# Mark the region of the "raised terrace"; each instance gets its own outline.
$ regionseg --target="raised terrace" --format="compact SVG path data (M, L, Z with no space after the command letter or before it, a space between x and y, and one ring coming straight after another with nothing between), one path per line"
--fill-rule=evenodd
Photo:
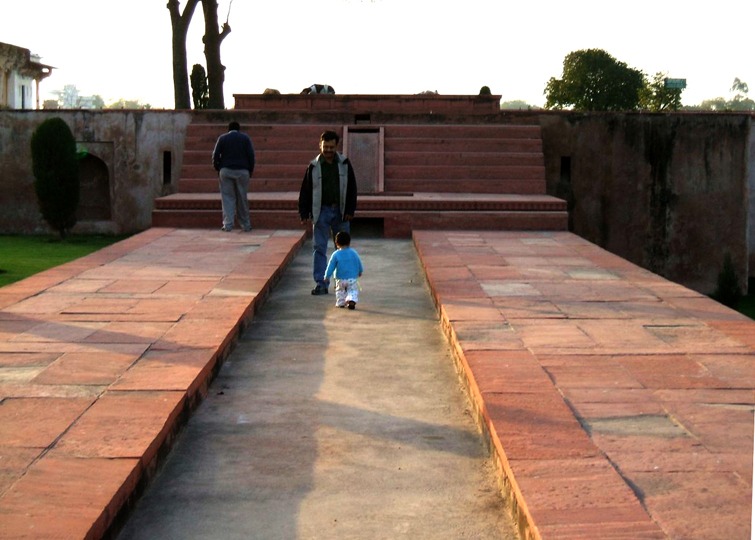
M382 225L385 237L409 237L413 229L564 230L567 225L566 202L546 194L545 171L540 126L505 123L495 112L500 96L292 96L236 96L237 111L197 115L188 128L178 192L155 200L153 226L214 227L221 221L217 176L210 163L210 152L218 136L224 132L230 118L238 119L254 141L258 163L251 182L249 201L254 227L299 228L296 201L305 166L317 153L320 132L332 128L341 135L341 150L351 159L356 171L360 197L356 219L375 220Z
M237 96L237 110L191 113L178 192L156 199L154 227L99 252L0 289L0 539L116 538L197 406L207 397L214 377L271 294L284 289L335 351L349 350L348 332L334 331L342 314L375 328L382 314L375 297L394 304L382 316L413 339L421 317L407 316L400 282L376 270L396 240L366 239L364 295L356 312L335 309L327 298L310 296L310 266L295 265L307 240L296 211L299 182L323 129L338 129L345 153L355 162L361 191L357 219L382 223L384 237L411 237L417 259L413 276L427 286L473 412L494 459L504 500L522 539L625 539L744 540L752 538L753 410L755 403L755 322L705 296L630 263L567 231L566 203L545 193L541 133L535 122L508 123L497 111L498 96ZM222 234L216 175L210 166L211 146L233 118L254 137L259 160L249 199L255 231ZM320 363L286 375L315 374L318 384L305 408L332 404L321 374L332 361L324 349ZM311 497L313 513L323 514L334 532L346 522L362 525L363 507L344 519L331 513L328 497ZM370 403L366 421L401 415L389 392ZM406 436L421 438L423 448L443 445L435 426L413 420ZM400 367L421 355L397 355L387 377L406 377ZM217 444L218 452L233 452L235 462L249 447L245 438L242 446ZM314 469L322 453L308 441L303 448ZM402 521L428 502L423 498L401 508ZM297 272L291 289L275 288L285 272ZM229 434L238 434L242 415L228 414ZM443 520L436 520L426 538L439 538ZM348 425L368 445L371 431ZM381 354L394 343L364 344ZM185 498L172 496L172 501L193 513ZM269 487L252 495L275 500ZM330 427L325 414L310 428ZM287 512L298 525L303 515L294 508ZM267 304L273 321L280 303ZM170 521L169 509L160 504L158 513ZM233 502L211 491L214 502ZM295 338L310 347L306 331ZM246 508L219 517L247 515ZM337 455L349 460L348 449L338 449ZM384 474L404 475L399 466ZM372 365L348 362L355 370ZM245 491L241 504L255 500ZM279 339L273 331L258 338Z

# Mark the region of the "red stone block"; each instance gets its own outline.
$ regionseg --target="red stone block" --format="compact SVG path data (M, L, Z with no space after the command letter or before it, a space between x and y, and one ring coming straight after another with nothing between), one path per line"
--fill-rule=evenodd
M60 455L83 458L131 458L140 459L146 465L155 458L157 451L175 427L175 423L184 406L185 392L116 392L110 391L103 395L63 436L56 445L56 450Z
M65 432L90 406L95 400L91 398L24 398L4 399L0 408L0 441L3 446L46 448L54 443L61 433Z
M117 379L123 373L139 358L140 354L135 354L101 351L103 352L73 352L65 353L32 380L34 384L74 385L102 385L107 386Z
M140 472L139 461L135 459L80 459L61 456L53 452L37 462L0 498L0 520L3 526L2 537L7 538L101 538L120 509L136 487Z
M210 374L217 360L217 355L213 349L190 349L178 351L170 351L150 350L130 369L111 386L111 390L168 391L184 391L190 396L194 395L200 387L208 382Z

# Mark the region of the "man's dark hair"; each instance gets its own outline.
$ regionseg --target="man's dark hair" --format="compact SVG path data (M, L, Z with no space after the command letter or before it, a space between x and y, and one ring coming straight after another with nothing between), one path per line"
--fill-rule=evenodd
M238 123L239 122L233 121L229 123L228 128L229 131L239 131L240 129L240 124Z
M335 241L338 246L349 246L351 239L349 232L342 231L337 233L335 237Z
M336 145L339 142L340 138L337 132L331 130L327 130L322 133L320 139L322 141L335 141Z

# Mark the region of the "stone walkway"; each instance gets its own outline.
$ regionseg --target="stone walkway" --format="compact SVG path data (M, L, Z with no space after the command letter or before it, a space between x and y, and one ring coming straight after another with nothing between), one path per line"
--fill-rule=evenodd
M305 243L224 364L207 397L189 421L161 471L136 508L117 540L179 540L216 538L226 540L358 539L407 538L414 540L516 540L515 525L503 509L493 464L477 429L437 317L412 241L363 238L361 233L355 243L366 270L360 281L362 290L356 311L335 308L333 294L313 297L311 242Z
M750 539L755 378L755 323L694 292L663 280L568 233L487 232L416 232L414 240L445 330L500 469L500 481L523 536L531 538L618 538ZM249 235L197 230L152 229L93 255L0 289L0 538L99 538L121 524L128 501L143 488L182 424L204 394L214 371L304 240L301 232L257 231Z

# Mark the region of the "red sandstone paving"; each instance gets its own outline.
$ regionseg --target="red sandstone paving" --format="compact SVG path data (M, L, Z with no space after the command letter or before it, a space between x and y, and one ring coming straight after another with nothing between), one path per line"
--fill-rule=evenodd
M236 336L228 333L234 330L229 327L229 321L225 319L192 319L186 318L177 323L159 339L153 343L152 350L210 349L219 350L226 346Z
M165 440L184 404L185 392L118 392L112 391L103 395L91 407L62 437L56 445L56 451L61 455L83 458L99 457L104 458L140 458L146 466L154 457L159 447Z
M214 296L210 295L184 315L182 319L183 323L194 321L200 321L211 320L225 322L231 327L237 322L253 312L258 301L257 296Z
M38 461L0 497L0 521L3 525L3 538L11 539L30 538L101 538L120 507L135 488L138 480L139 463L138 459L81 459L57 456L51 453Z
M92 404L94 400L90 398L63 399L59 398L5 398L0 407L0 440L3 446L46 448L54 443L58 437L74 423Z
M148 344L153 343L165 336L176 323L170 322L153 322L142 321L138 322L111 322L104 325L83 340L87 342L101 344L116 343L129 343Z
M44 450L43 448L16 447L3 445L0 445L0 496L15 482L22 477L26 470L35 460L41 456Z
M37 375L31 382L36 384L83 385L109 385L120 376L133 364L137 361L141 353L133 354L103 351L94 353L66 353L61 356Z
M12 343L21 342L48 342L57 343L63 341L73 342L74 343L83 341L103 327L107 323L86 321L84 322L43 322L34 326L28 330L15 336L7 340Z
M446 319L450 321L496 321L501 324L505 324L505 318L499 309L495 307L490 299L483 298L472 300L468 299L464 300L459 299L446 302L441 306Z
M536 299L525 297L495 297L491 299L494 305L504 314L507 319L528 319L565 318L566 316L557 305L545 299L541 298Z
M27 353L5 352L0 354L0 368L19 367L44 367L48 366L56 360L61 355L54 353ZM0 335L0 340L4 338Z
M303 237L301 232L273 238L259 233L255 246L240 235L232 241L218 232L153 229L79 260L0 289L0 517L4 538L29 537L64 538L100 537L133 490L145 466L152 466L158 448L169 436L187 398L204 385L222 347L235 335L240 318L252 312L256 296ZM255 264L254 257L266 257L263 265ZM263 254L256 255L268 242L272 245Z
M705 472L686 471L681 473L656 474L639 472L632 475L633 481L642 493L644 501L652 510L654 517L671 538L678 538L706 540L712 538L723 538L735 540L747 540L751 539L749 518L751 499L751 490L736 475ZM710 508L716 508L715 519L711 519ZM679 508L684 508L685 512L679 512Z
M520 350L512 351L485 351L476 350L465 353L465 359L478 384L479 391L483 393L490 392L534 393L552 390L548 375L533 355L527 351Z
M182 390L190 396L194 395L206 379L214 364L215 351L208 349L195 349L178 351L149 351L130 369L111 386L112 390L167 391Z
M62 294L76 294L95 293L106 288L113 283L113 280L105 279L79 279L75 277L53 287L48 288L47 291Z
M422 261L432 276L436 262L424 257L430 244L451 261L465 242L481 252L486 242L505 257L505 270L498 276L485 264L477 279L506 320L498 331L485 324L475 331L474 322L488 319L472 315L473 305L489 306L475 298L457 319L450 320L443 306L449 300L445 291L430 281L455 350L463 356L477 397L497 439L495 446L504 454L536 527L544 538L749 538L752 479L755 323L695 292L651 274L568 233L449 233L424 231L414 235ZM609 475L603 479L578 469L594 459ZM603 498L615 488L620 494L614 502ZM496 336L507 335L506 345L495 346ZM526 396L551 396L542 404ZM464 261L460 276L475 269ZM453 280L452 268L445 268L444 279ZM504 350L519 339L520 349ZM576 510L581 505L595 511Z
M150 294L156 292L167 283L163 280L143 279L120 279L101 287L98 291L104 293L143 293Z

